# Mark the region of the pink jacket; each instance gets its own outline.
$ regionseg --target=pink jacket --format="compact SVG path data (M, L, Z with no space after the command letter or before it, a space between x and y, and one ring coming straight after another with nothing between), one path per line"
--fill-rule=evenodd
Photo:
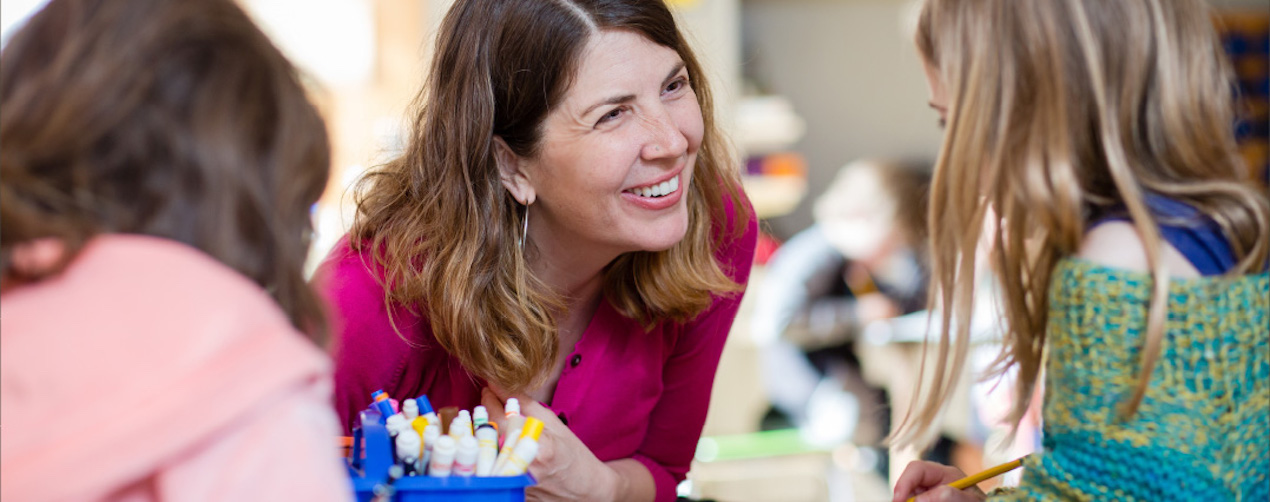
M331 410L331 368L321 351L303 338L263 290L226 266L183 244L151 237L112 235L95 238L60 276L3 293L0 335L0 499L17 501L152 500L350 500L351 488L337 455L338 423Z

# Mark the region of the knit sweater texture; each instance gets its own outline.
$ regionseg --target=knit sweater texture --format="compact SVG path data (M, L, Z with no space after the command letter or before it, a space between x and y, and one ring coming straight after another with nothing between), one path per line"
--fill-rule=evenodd
M1150 274L1106 267L1070 257L1056 267L1049 296L1043 418L1043 452L1028 457L1020 487L995 493L991 500L1270 500L1270 341L1270 274L1173 279L1169 283L1167 318L1159 356L1143 401L1132 416L1123 418L1118 406L1130 399L1139 379L1152 281Z

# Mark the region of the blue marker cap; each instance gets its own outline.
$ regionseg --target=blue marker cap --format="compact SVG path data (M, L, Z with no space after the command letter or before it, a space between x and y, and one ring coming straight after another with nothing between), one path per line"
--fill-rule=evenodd
M384 393L384 390L381 389L371 392L371 407L380 410L380 423L385 423L392 413L392 404ZM381 395L385 399L380 399Z
M434 410L426 394L424 394L415 399L419 410L419 415L425 415L432 412L433 414Z
M392 409L390 404L386 401L382 401L377 403L377 407L380 413L380 420L381 424L386 423L388 417L395 414Z

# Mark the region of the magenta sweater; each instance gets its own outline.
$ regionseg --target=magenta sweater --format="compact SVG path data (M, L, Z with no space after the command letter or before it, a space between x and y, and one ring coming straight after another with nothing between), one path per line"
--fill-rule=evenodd
M718 362L741 299L740 293L716 298L709 308L689 323L661 322L649 333L635 321L621 315L604 299L569 357L558 382L550 407L602 462L632 457L647 466L656 483L657 500L674 500L676 485L686 477L703 426ZM317 287L331 304L336 382L335 406L346 431L371 400L371 392L381 388L395 399L412 398L426 393L435 407L452 406L470 410L480 403L484 382L467 371L434 340L429 320L394 306L394 318L401 333L423 347L413 349L399 337L390 323L382 289L372 271L374 261L339 243L318 271ZM744 285L749 277L758 231L753 217L744 234L719 251L717 258L732 279Z

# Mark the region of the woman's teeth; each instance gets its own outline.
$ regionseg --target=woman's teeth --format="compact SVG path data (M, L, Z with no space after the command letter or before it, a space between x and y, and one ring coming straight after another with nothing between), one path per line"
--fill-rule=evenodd
M679 188L678 176L664 182L654 185L629 189L628 192L644 197L661 197L674 192Z

